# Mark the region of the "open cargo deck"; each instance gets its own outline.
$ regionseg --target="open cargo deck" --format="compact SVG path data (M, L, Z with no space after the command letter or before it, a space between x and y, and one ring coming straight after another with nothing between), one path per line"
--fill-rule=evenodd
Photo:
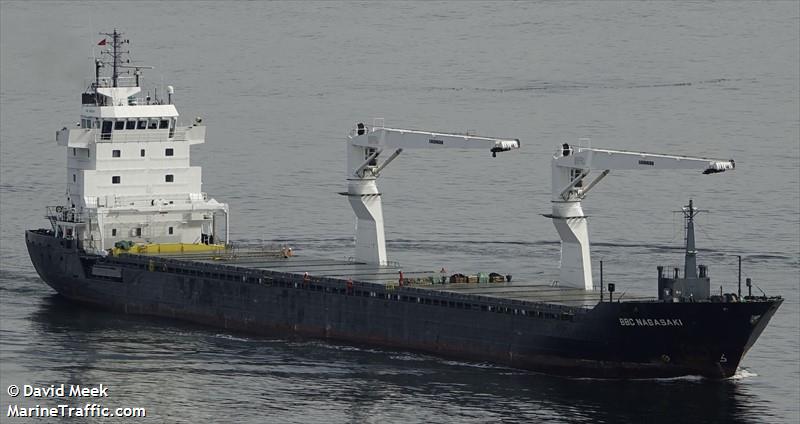
M464 295L485 301L516 301L553 304L575 308L592 308L601 300L599 291L588 291L578 288L554 286L543 282L520 281L451 283L449 274L427 270L403 268L404 281L401 286L399 279L400 267L391 265L383 266L372 265L354 261L329 259L302 255L285 257L282 251L256 248L240 249L234 251L216 252L193 252L166 254L162 253L152 254L124 255L128 257L141 256L154 266L184 266L212 270L221 268L247 273L258 272L289 274L307 282L320 282L346 284L349 279L357 286L379 285L388 291L416 289L426 291L431 295L440 293ZM654 300L654 298L626 295L624 300ZM308 273L308 278L303 277Z

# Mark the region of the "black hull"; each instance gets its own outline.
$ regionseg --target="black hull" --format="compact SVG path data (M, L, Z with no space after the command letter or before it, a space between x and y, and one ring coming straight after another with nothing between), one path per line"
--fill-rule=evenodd
M70 300L127 313L166 317L256 334L293 334L315 338L412 350L468 360L487 361L518 368L569 376L609 378L645 378L699 375L715 379L733 376L743 355L753 345L783 300L779 298L737 303L604 302L587 311L569 311L557 305L540 304L540 311L515 309L508 301L498 300L496 305L437 302L429 305L411 288L384 291L356 283L354 289L341 280L305 282L302 275L229 269L198 270L189 262L165 265L148 263L146 258L130 256L103 258L87 254L41 230L26 232L26 240L32 262L40 276L53 289ZM119 274L93 275L96 264L119 271Z

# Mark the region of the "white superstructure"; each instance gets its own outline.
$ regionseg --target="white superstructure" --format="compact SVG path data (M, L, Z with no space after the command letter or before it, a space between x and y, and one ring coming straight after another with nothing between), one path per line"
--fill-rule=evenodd
M160 243L199 243L210 244L227 242L228 224L228 206L208 198L201 188L201 168L190 164L190 146L205 142L205 128L198 117L192 125L180 126L178 122L179 115L172 101L173 90L170 85L166 90L167 100L143 93L140 84L141 70L149 67L131 65L129 60L123 60L125 53L120 48L129 41L121 38L121 32L108 33L110 40L100 42L108 49L102 52L108 60L97 59L95 80L83 95L80 121L72 128L64 127L56 133L56 143L67 148L66 204L48 209L48 216L57 235L78 240L86 250L105 250L122 240L141 244ZM101 69L111 67L111 77L101 77ZM224 240L219 240L215 233L224 226Z

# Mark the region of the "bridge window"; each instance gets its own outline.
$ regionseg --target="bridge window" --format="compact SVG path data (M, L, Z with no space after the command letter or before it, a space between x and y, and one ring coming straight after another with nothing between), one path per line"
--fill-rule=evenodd
M121 157L121 152L122 151L114 149L116 150L112 150L112 157L118 158Z
M165 150L165 156L172 156L174 155L174 151L173 148L168 148L166 149Z
M117 231L116 228L112 228L111 233L112 236L116 236L117 235Z
M165 176L165 181L169 183L174 182L174 175L172 174L168 174L166 175Z
M158 120L154 119L151 119L149 125L149 129L157 129L158 127Z
M114 130L123 130L125 125L125 121L121 121L115 121L114 126Z
M108 140L111 138L111 134L113 122L109 120L104 120L102 124L101 135L101 139L104 140Z
M165 119L161 120L160 121L159 128L161 129L165 129L169 127L169 121Z
M173 233L173 227L168 227L168 234L172 235Z
M145 157L145 149L141 149L140 151L140 155L141 157Z
M140 129L146 129L147 127L147 120L140 120L139 119L137 128Z
M112 176L112 184L120 184L121 180L121 177L119 176Z
M141 227L137 227L135 230L135 234L138 238L139 237L142 235L142 229Z
M128 130L132 130L136 128L136 121L132 120L130 120L126 122L126 129Z

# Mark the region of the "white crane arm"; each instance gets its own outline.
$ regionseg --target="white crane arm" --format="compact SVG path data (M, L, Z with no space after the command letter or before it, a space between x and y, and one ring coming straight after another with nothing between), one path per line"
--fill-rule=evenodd
M405 129L374 127L361 134L351 135L351 143L355 146L380 149L385 148L429 148L438 149L445 148L478 149L485 148L494 153L512 150L521 147L518 139L486 137L463 134L444 133Z
M369 127L359 122L347 137L347 192L341 193L347 196L356 216L356 260L374 264L385 265L387 261L381 195L376 184L382 170L406 149L420 148L439 149L445 148L468 149L488 149L494 157L499 152L509 151L521 147L518 139L483 137L466 134L456 134L406 129L385 128L382 118L377 118L373 126Z
M562 167L589 170L593 169L612 170L668 169L696 169L703 170L705 174L721 172L735 168L735 161L709 158L639 152L578 147L565 145L554 156L555 166Z
M583 212L581 202L592 188L613 170L672 169L699 169L705 174L721 172L735 168L735 161L708 158L580 147L563 144L553 157L551 165L552 171L552 214L546 215L552 219L561 240L561 257L559 281L568 285L583 287L587 290L593 289L587 218ZM593 170L603 170L586 184L586 179Z

